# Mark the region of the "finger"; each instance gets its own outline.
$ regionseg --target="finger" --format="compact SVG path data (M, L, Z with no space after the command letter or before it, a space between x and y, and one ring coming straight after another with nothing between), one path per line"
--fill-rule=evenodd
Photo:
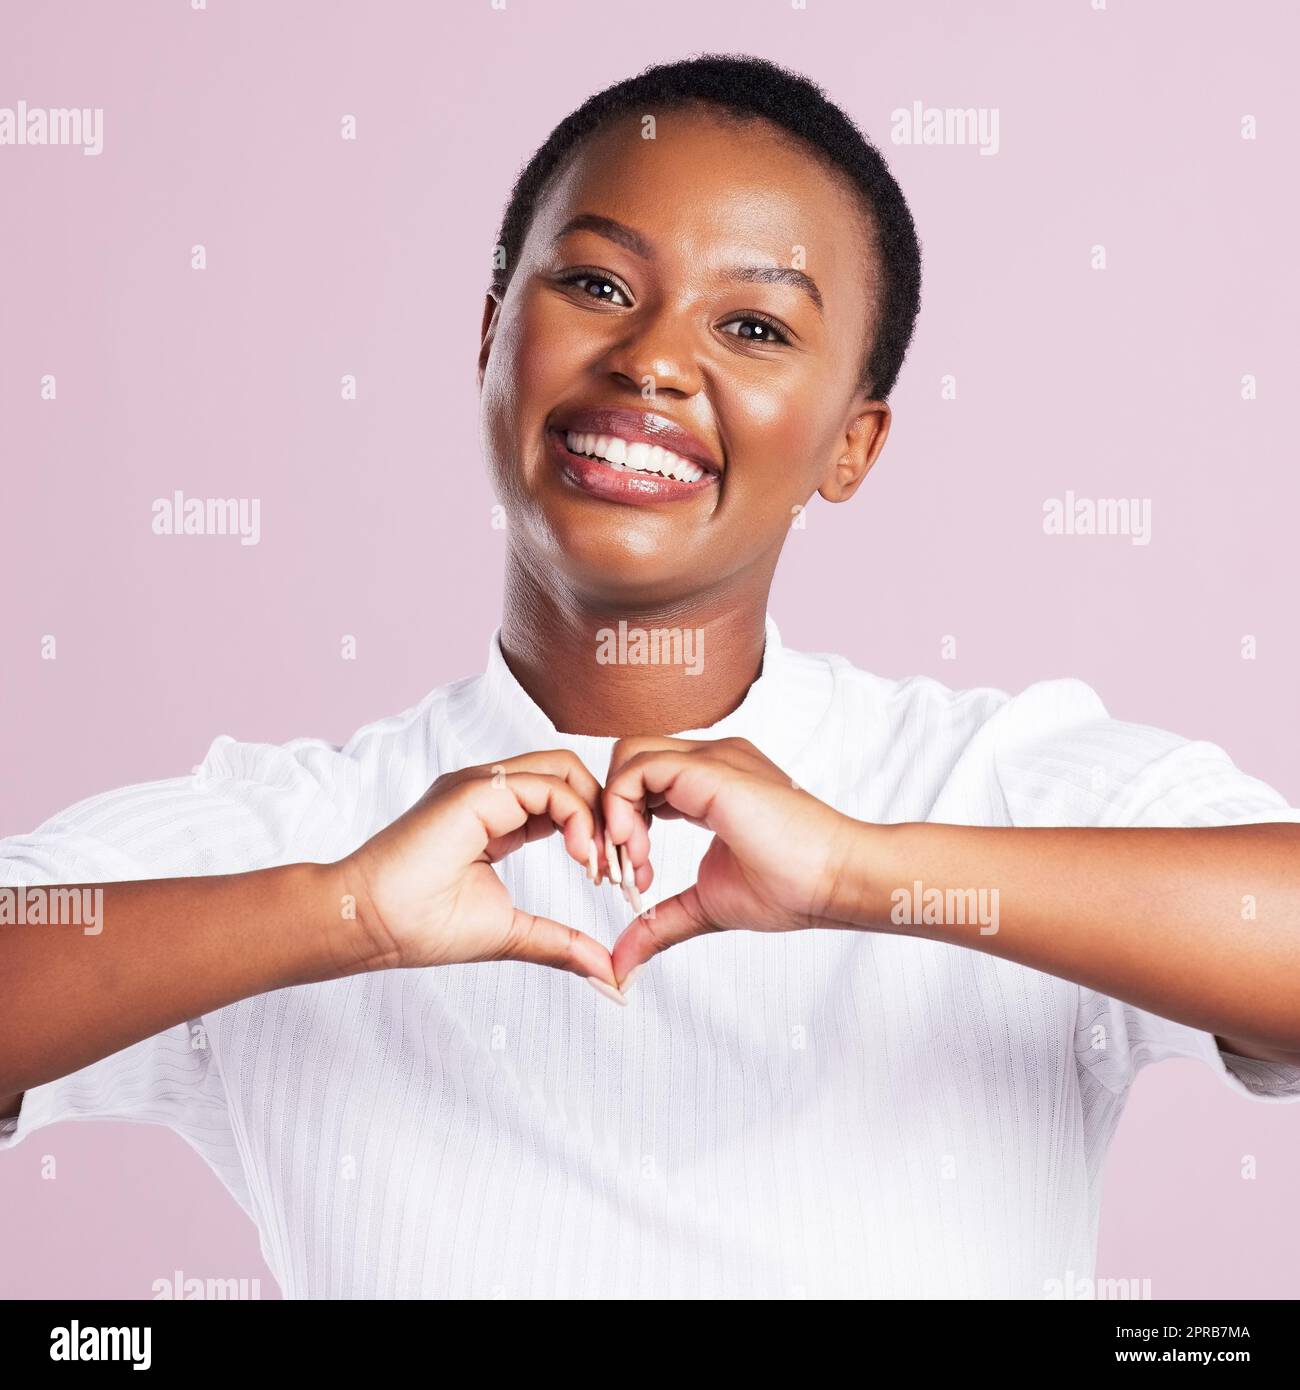
M675 819L691 819L670 805L663 793L655 792L648 792L646 798L646 806L645 815L649 826L655 817L662 820Z
M628 843L634 863L642 862L648 849L648 833L644 817L646 808L663 819L682 818L709 828L708 811L725 769L712 758L701 756L699 750L708 745L696 745L689 750L657 749L634 754L606 784L603 796L606 823L616 843Z
M647 851L647 858L640 863L633 863L627 845L619 846L619 854L627 861L624 865L624 879L625 895L634 911L639 913L642 909L642 903L628 890L635 888L638 894L647 892L654 880L655 872Z
M635 891L624 890L634 910L640 911L639 894L649 890L654 874L650 859L649 827L654 816L689 819L695 825L706 826L705 813L719 774L701 754L712 746L706 743L675 740L664 746L644 747L623 760L617 771L608 780L602 797L607 830L613 842L625 847L631 862L630 882ZM686 794L675 790L685 776Z
M575 752L565 748L538 755L522 755L521 761L531 764L537 759L537 770L550 772L554 775L561 775L584 799L591 809L594 820L594 846L586 850L585 867L593 885L601 881L601 860L605 838L601 785Z
M641 809L620 798L605 796L606 856L619 867L611 876L623 889L634 909L639 910L639 904L632 899L628 889L645 890L651 881L649 828Z
M535 772L559 777L568 782L589 801L595 800L601 785L575 752L565 749L554 749L530 752L514 756L495 763L482 765L480 770L486 773L496 768L504 770L507 774L515 772Z
M652 872L647 874L650 847L648 833L652 819L651 808L643 802L630 806L631 816L602 793L601 803L606 835L606 860L613 859L614 867L609 876L618 884L623 877L619 847L626 845L633 865L631 884L643 891L648 888ZM673 751L684 753L706 745L701 741L653 735L627 737L617 741L612 749L606 780L606 788L629 762L649 751ZM618 827L617 834L612 831L609 821L611 813Z
M696 884L656 905L648 912L639 916L625 929L616 942L612 954L613 967L621 988L632 971L670 947L722 928L710 920L701 905Z
M523 826L518 830L491 842L488 848L489 858L496 862L527 844L546 838L556 833L557 827L548 815L529 815Z
M639 735L621 738L614 744L606 777L606 784L621 770L622 766L635 757L645 752L656 751L687 751L707 745L706 741L684 739L659 735Z
M548 787L535 789L528 783L519 794L530 813L530 820L544 822L547 817L562 829L566 852L587 872L590 860L596 848L596 815L591 806L572 785L557 779ZM507 779L513 782L520 774L513 774Z
M611 771L602 794L602 806L606 826L614 845L627 845L637 863L643 860L648 849L647 789L633 773L650 756L665 756L677 761L688 756L686 750L647 749L622 759L616 769L611 759ZM623 740L624 745L632 740Z
M508 776L518 772L531 772L559 778L567 782L588 804L596 821L597 831L602 831L601 785L577 754L567 749L554 749L525 753L476 769L483 775Z
M590 806L567 781L557 776L530 772L514 772L479 780L469 785L477 814L487 836L485 852L493 863L548 824L562 830L567 853L584 869L588 869L591 851L595 844L595 817Z
M604 785L606 790L629 763L648 753L659 752L686 753L711 746L704 741L681 739L664 736L634 736L620 739L616 742L612 751Z
M635 913L639 915L645 910L640 889L648 887L652 877L652 868L648 861L638 867L632 864L627 845L621 845L618 850L621 864L623 881L622 887L625 898Z
M543 965L600 981L613 988L617 988L610 954L604 946L582 932L548 918L538 916L515 909L511 927L509 943L503 957Z
M655 817L661 820L681 819L703 826L704 822L697 820L670 806L666 805L661 808L657 806L654 811Z

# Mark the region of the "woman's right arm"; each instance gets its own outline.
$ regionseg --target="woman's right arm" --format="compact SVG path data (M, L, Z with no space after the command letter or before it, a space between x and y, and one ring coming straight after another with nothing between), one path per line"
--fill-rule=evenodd
M298 863L237 874L77 885L103 891L99 931L87 935L79 925L0 925L0 976L5 982L5 1003L0 1015L0 1119L16 1114L24 1091L68 1074L176 1024L262 992L385 968L408 968L499 959L527 960L616 984L607 948L579 931L517 910L492 865L524 844L562 829L567 854L581 867L603 862L598 784L575 755L562 750L521 756L493 766L467 768L440 778L414 807L337 864ZM50 885L10 891L51 893Z
M80 885L83 890L103 893L96 934L86 934L80 925L16 924L0 927L0 975L5 981L5 1003L0 1030L0 1119L17 1113L22 1092L64 1075L185 1020L249 996L292 985L319 981L364 969L355 922L340 921L343 867L338 864L297 864L233 875ZM51 886L7 891L41 895L53 906Z

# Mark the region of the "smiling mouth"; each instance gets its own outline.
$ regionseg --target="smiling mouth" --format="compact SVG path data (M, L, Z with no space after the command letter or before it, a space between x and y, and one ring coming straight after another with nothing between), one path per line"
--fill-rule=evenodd
M546 431L549 447L567 484L599 501L630 505L680 502L711 493L719 480L719 473L700 462L643 439L626 439L622 435L552 427Z
M616 435L564 431L562 439L569 452L603 462L614 470L670 478L686 484L697 484L713 476L710 470L661 446L639 441L628 441Z

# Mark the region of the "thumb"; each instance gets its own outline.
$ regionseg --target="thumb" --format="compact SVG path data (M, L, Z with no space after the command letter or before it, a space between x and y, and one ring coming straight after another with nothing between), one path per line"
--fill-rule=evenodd
M507 947L503 957L542 965L571 972L586 978L594 977L616 989L610 954L604 945L578 930L548 918L527 913L515 908Z
M621 987L627 984L632 971L666 949L701 935L722 929L708 917L701 904L697 884L649 908L627 927L617 941L612 954L613 966Z

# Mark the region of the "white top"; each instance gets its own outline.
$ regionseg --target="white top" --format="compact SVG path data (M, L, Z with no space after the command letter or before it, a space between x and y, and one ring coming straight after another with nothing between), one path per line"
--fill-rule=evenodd
M60 1119L115 1118L170 1124L207 1160L259 1228L264 1256L288 1297L1045 1296L1051 1281L1092 1276L1103 1158L1137 1068L1170 1056L1202 1058L1240 1096L1300 1100L1300 1069L1221 1055L1211 1035L962 946L860 932L817 930L779 934L731 932L696 939L652 961L620 1009L568 974L514 962L392 971L273 992L220 1009L27 1093L16 1121L0 1122L0 1149ZM858 819L1007 825L1205 825L1300 818L1273 789L1237 770L1219 747L1109 718L1098 696L1078 679L1040 681L1015 697L987 687L957 693L932 679L883 680L833 656L790 652L769 618L763 671L740 707L703 736L745 735L810 792ZM408 713L364 727L340 749L310 738L278 746L215 739L199 774L103 794L0 846L0 885L210 874L341 856L410 806L441 772L549 747L571 747L602 779L613 740L560 734L509 673L494 633L485 674L434 691ZM552 836L499 866L517 904L613 943L631 915L616 889L592 887ZM673 819L652 826L657 896L691 883L708 834Z

